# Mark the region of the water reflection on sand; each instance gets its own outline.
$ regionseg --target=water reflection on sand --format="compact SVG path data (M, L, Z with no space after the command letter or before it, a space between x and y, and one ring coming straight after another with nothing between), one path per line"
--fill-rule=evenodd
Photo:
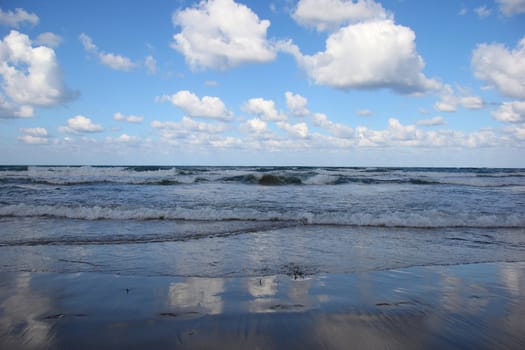
M11 348L15 349L19 345L23 344L24 348L31 349L37 349L50 347L53 343L53 339L52 324L42 317L51 310L52 296L42 295L30 287L32 274L28 273L18 273L20 274L2 276L2 281L0 285L0 345L7 345ZM6 348L8 347L0 346L0 348Z
M213 315L222 313L224 304L221 294L224 290L224 280L220 278L213 279L207 278L188 278L183 281L171 283L169 287L169 303L171 307L187 309L192 312L196 312Z
M240 278L160 277L144 277L86 273L80 274L2 273L0 283L0 348L40 349L45 348L148 348L172 346L179 348L342 348L352 347L370 349L470 348L483 349L525 349L525 263L491 263L444 267L422 267L347 275L316 275L301 279L285 275Z

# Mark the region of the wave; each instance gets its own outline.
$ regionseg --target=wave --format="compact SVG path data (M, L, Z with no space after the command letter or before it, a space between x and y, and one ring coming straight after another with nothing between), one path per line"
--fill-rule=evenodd
M359 212L350 213L334 212L327 212L315 213L307 211L266 211L249 208L221 209L208 207L190 208L179 207L160 209L143 207L139 208L127 208L95 206L77 206L12 204L1 206L0 211L0 217L36 217L59 218L83 220L162 220L206 222L246 221L257 222L276 222L299 225L321 225L373 227L412 228L430 229L438 228L525 228L525 216L516 214L477 214L465 212L447 213L436 209L424 210L419 212L395 211L379 213Z
M62 246L67 245L105 245L128 244L162 243L169 242L182 242L209 238L230 237L253 232L261 232L288 227L285 225L277 225L271 222L271 225L259 226L236 229L216 230L212 233L208 232L196 233L191 232L137 235L132 234L108 235L100 235L88 238L75 236L66 236L56 237L36 238L20 239L0 241L0 247L27 246L58 245Z
M256 184L269 186L286 185L296 185L303 184L303 181L297 176L284 175L262 174L264 175L256 174L248 174L246 175L241 175L229 177L222 178L221 181L228 182L237 182L245 184Z
M268 167L264 168L246 167L186 167L152 166L98 167L89 166L67 167L0 167L0 184L34 184L63 186L109 184L152 185L174 185L214 183L275 186L298 185L342 185L349 184L372 185L444 185L478 187L492 187L525 186L525 173L520 168L506 171L499 169L479 170L475 173L468 169L458 170L450 169L446 170L426 168L326 168Z
M0 172L19 172L26 171L28 170L28 166L16 166L18 165L7 166L3 165L5 166L0 166Z

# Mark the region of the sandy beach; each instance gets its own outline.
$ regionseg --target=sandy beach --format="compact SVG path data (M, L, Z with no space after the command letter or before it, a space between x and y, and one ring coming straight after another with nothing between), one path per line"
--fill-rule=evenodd
M2 272L0 278L0 349L144 349L148 348L213 349L306 349L519 349L525 347L525 263L485 263L464 265L420 267L342 275L333 274L303 275L299 273L245 278L159 277L129 276L94 273L56 273Z

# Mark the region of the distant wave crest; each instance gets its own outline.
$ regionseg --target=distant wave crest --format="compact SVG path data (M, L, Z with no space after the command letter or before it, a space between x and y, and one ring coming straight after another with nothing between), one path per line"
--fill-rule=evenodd
M303 185L396 185L402 184L423 186L448 185L478 187L492 187L525 186L525 172L521 169L462 169L402 168L307 168L285 167L281 168L219 167L180 167L158 166L109 167L82 166L76 167L0 166L0 184L35 184L61 186L105 184L154 185L195 185L205 183L217 183L272 186Z

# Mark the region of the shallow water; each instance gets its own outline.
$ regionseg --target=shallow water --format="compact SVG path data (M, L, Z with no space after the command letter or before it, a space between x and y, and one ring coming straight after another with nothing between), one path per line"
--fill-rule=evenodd
M158 275L214 277L237 276L242 277L283 274L295 269L306 275L321 273L349 273L415 266L525 260L525 169L356 168L238 167L0 167L0 271L67 272L99 272L154 276Z
M107 348L227 348L346 349L350 345L365 349L525 349L525 169L343 168L167 167L0 167L0 348L34 349Z

